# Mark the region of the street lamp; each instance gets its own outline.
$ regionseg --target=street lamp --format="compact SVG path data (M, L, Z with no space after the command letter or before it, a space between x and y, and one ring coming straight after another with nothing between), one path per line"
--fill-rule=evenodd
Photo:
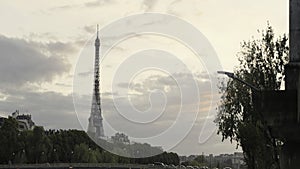
M264 118L264 117L262 113L261 112L262 95L263 91L262 90L247 82L243 80L236 76L235 75L234 73L225 71L217 71L218 74L223 74L229 76L227 77L234 79L232 80L236 80L250 88L252 93L252 101L254 105L256 111L258 111L262 118L263 120Z
M234 73L225 71L217 71L218 74L223 74L228 76L228 77L238 81L243 84L244 84L252 89L257 92L258 92L261 90L251 84L247 82L246 82L243 80L234 75Z

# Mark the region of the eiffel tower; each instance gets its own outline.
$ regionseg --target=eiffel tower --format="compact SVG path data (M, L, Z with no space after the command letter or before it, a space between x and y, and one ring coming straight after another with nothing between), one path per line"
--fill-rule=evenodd
M97 37L95 41L95 54L94 73L94 83L92 100L91 113L89 119L88 131L87 131L90 136L96 139L102 138L106 135L104 135L103 122L101 107L100 92L99 87L100 83L99 68L99 58L100 40L98 34L99 30L98 29L98 24L97 26Z

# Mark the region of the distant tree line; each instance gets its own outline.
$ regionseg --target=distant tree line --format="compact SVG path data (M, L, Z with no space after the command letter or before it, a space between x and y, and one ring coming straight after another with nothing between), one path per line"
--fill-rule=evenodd
M194 159L189 161L182 162L181 164L185 166L208 166L210 165L208 161L205 159L204 155L200 155L198 156Z
M162 162L166 164L172 164L179 165L179 156L175 153L162 152L158 155L146 158L128 158L116 155L104 150L92 141L84 131L76 130L44 130L43 127L36 127L32 130L23 131L19 131L17 121L11 117L6 119L0 129L0 164L6 164L11 163L15 164L36 163L130 163L147 164L155 162ZM120 141L120 136L124 137L125 136L119 133L111 138L115 141ZM130 141L125 139L121 141ZM145 145L146 144L141 144L138 146ZM138 145L140 143L134 143Z

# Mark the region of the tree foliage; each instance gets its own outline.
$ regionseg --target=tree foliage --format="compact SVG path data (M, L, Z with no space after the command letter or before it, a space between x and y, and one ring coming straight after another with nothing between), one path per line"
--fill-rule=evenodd
M210 164L207 160L204 155L200 155L198 156L192 160L182 162L181 164L185 166L199 166L197 167L202 166L209 166Z
M123 133L116 133L115 135L111 137L111 138L114 143L129 144L130 142L128 136Z
M12 118L8 118L0 128L0 164L6 164L11 163L15 164L34 163L105 163L134 163L147 164L159 161L168 164L179 164L179 158L177 154L174 153L160 152L163 153L156 156L145 158L128 158L119 156L111 153L104 150L91 140L87 134L83 131L75 130L49 130L45 131L43 127L35 127L34 130L22 131L18 131L18 124L16 120ZM119 144L124 144L125 147L129 145L129 138L124 134L118 133L112 138ZM141 152L152 147L147 144L134 143L131 148L134 150L138 150ZM113 145L114 145L108 142L106 143Z
M221 95L221 102L218 108L218 116L216 120L219 126L218 133L222 134L223 140L226 139L235 140L242 148L244 152L246 163L250 169L262 169L279 168L278 155L278 149L277 142L273 137L271 132L265 122L262 113L256 110L253 103L252 94L260 94L237 81L230 79L221 81L219 88ZM288 58L288 40L286 35L275 38L272 27L268 23L266 30L260 32L262 38L241 42L241 51L238 55L239 65L234 70L235 76L249 83L262 90L277 90L279 89L284 76L284 66L287 62Z
M5 160L7 162L11 162L11 160L15 158L16 154L16 153L21 145L18 142L18 137L19 133L18 128L18 124L13 118L9 117L4 123L2 127L1 126L0 135L0 158L1 160Z

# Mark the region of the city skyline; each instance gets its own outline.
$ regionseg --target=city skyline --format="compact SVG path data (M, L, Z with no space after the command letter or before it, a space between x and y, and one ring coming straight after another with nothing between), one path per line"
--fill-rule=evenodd
M240 42L251 39L251 37L259 35L256 30L265 28L268 21L274 27L276 35L281 35L288 32L287 27L288 18L287 14L288 2L282 1L267 1L239 2L234 0L225 2L209 1L199 1L192 3L187 3L182 1L148 2L150 1L120 2L103 0L84 2L78 1L67 2L52 1L45 5L38 1L32 1L33 6L23 2L3 1L1 7L0 17L3 17L4 26L0 28L1 68L1 87L0 94L1 116L8 116L13 110L20 109L22 113L27 111L32 114L35 122L49 129L70 128L83 129L75 114L72 101L72 82L79 53L86 44L91 46L91 54L89 59L93 60L93 42L95 35L95 26L98 22L101 28L122 17L145 12L153 12L171 14L189 22L202 32L213 46L218 54L220 62L225 70L232 70L238 63L235 56L239 49ZM221 138L215 134L206 142L194 148L190 146L192 138L196 137L193 143L197 142L200 128L195 127L185 139L181 146L174 150L180 154L189 154L205 152L217 154L237 151L235 143L231 144L227 141L221 143ZM188 53L183 47L163 37L146 36L132 38L130 43L144 44L148 41L152 47L157 47L157 42L162 42L161 46L169 50L173 49L179 54ZM125 51L128 47L128 43L122 43L113 52L117 55L135 50L135 47ZM92 72L78 72L83 77L92 77ZM90 105L91 98L87 95L83 95L87 105ZM196 124L201 125L203 116L199 116ZM108 97L109 93L104 86L103 96ZM153 80L148 79L149 86L153 85ZM160 78L161 84L169 79ZM13 23L12 20L19 20ZM273 4L271 8L269 4Z

